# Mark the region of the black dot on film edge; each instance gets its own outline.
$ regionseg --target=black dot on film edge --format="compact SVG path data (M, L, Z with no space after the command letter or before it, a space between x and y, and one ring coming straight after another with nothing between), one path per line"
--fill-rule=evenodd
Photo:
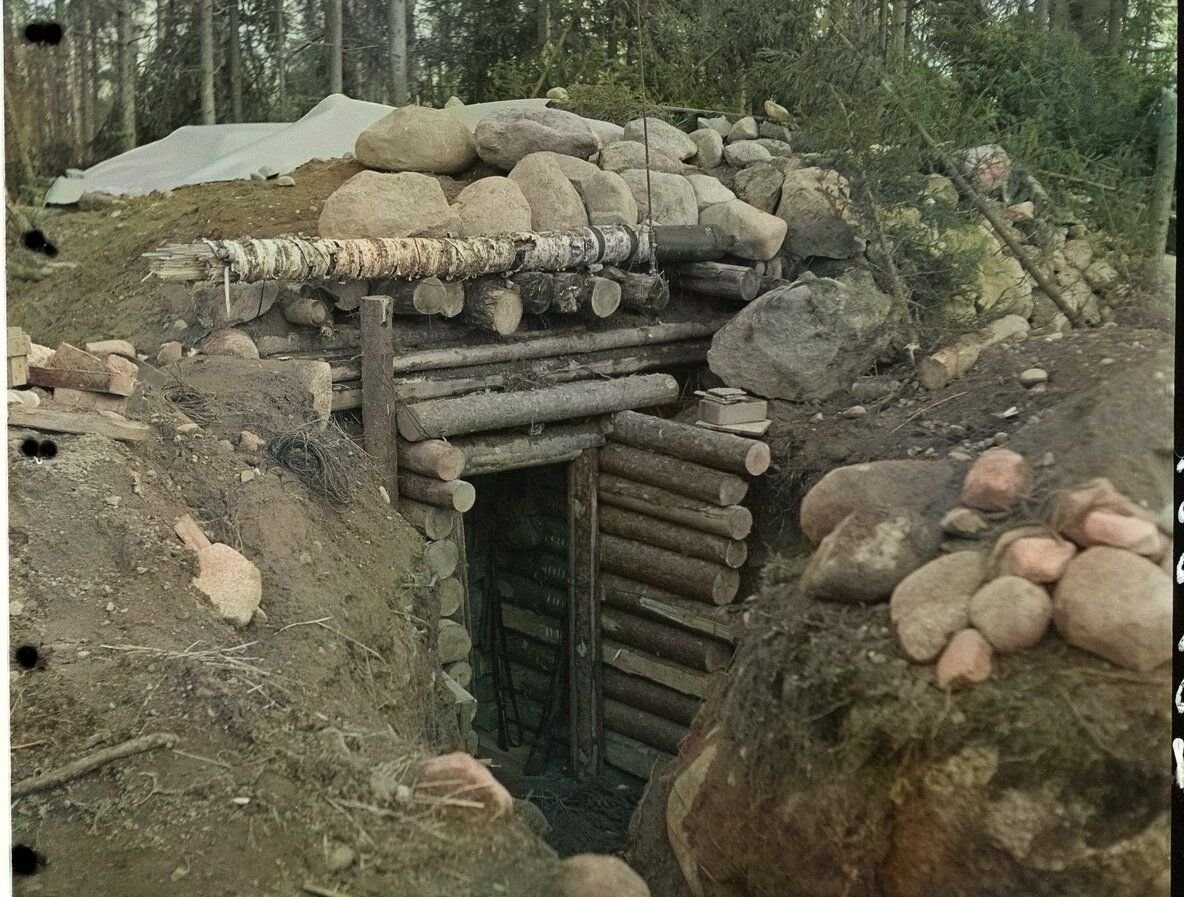
M58 249L45 235L40 229L35 228L23 232L21 236L21 242L23 246L31 251L41 253L49 257L55 257L58 253Z
M16 662L22 669L29 670L34 668L40 660L40 654L37 648L30 644L25 644L20 646L15 650L14 655Z
M12 868L14 875L21 876L33 875L37 870L39 866L44 865L44 858L33 849L23 844L15 844L12 849Z
M36 438L30 437L25 437L20 444L20 450L23 456L30 458L36 457L39 453L40 443Z
M40 442L37 447L37 455L43 459L52 459L56 457L58 453L58 447L55 441L51 439L45 439Z
M61 43L64 33L62 26L56 22L46 21L34 21L26 25L24 29L24 37L27 42L40 45L55 46Z

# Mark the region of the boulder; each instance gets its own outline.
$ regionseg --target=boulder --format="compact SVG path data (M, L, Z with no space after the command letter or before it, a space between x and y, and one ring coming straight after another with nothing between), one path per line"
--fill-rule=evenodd
M1038 584L1051 584L1059 579L1077 551L1074 545L1043 528L1033 526L1009 531L1001 535L993 547L989 562L990 575L1021 577Z
M759 129L754 117L750 116L745 116L734 123L730 128L726 136L729 143L740 141L745 141L754 140L759 137Z
M1012 163L1008 153L996 143L972 148L962 153L959 161L962 175L982 193L989 196L996 195L1006 197L1008 183L1011 177Z
M515 165L508 178L519 187L531 210L532 229L537 232L557 231L588 226L588 220L583 201L578 192L552 157L539 153L533 153L525 157Z
M610 144L624 139L624 131L623 127L612 122L594 119L585 118L584 121L600 140L602 147L606 147Z
M697 203L700 213L708 207L716 204L729 202L737 198L735 194L714 177L703 174L690 174L685 177L691 185L695 193Z
M582 185L600 171L598 166L588 161L571 156L550 152L545 152L538 154L552 160L575 187L582 192Z
M1050 516L1051 525L1059 532L1079 546L1086 547L1105 545L1129 549L1146 556L1158 557L1164 547L1155 530L1153 515L1115 488L1110 479L1099 477L1074 488L1063 491L1057 497Z
M745 259L766 261L776 256L780 250L786 236L787 224L783 219L760 210L738 199L712 205L702 211L698 217L699 224L715 226L732 241L729 249L732 254Z
M942 311L947 319L961 323L969 323L980 317L1013 314L1029 317L1033 309L1033 297L1032 282L1017 259L1008 254L995 234L986 225L975 225L948 229L940 233L941 245L950 253L963 253L977 261L977 268L967 290L951 296Z
M1027 579L1017 576L1003 576L992 580L975 592L970 601L970 622L987 640L997 652L1010 653L1028 649L1039 643L1051 622L1053 611L1052 599L1044 588Z
M650 897L650 890L642 878L623 860L614 856L594 854L577 854L560 861L555 893L556 897Z
M1032 484L1031 470L1023 456L1009 448L989 448L976 460L967 474L961 494L962 503L972 508L988 511L1008 511L1015 507L1030 491Z
M848 389L853 382L885 354L895 338L901 316L892 299L878 290L867 271L860 269L838 280L809 276L756 297L714 336L708 355L709 368L727 384L761 396L797 401L827 398Z
M434 757L421 762L414 789L438 796L452 796L481 802L486 810L496 818L513 812L513 799L504 786L494 778L489 769L472 756L462 751Z
M713 168L721 164L723 159L723 138L719 132L712 128L701 128L692 132L687 136L696 144L697 150L691 161L703 170Z
M1083 272L1087 271L1093 261L1094 253L1092 244L1086 239L1071 239L1066 242L1061 251L1070 266L1078 271Z
M577 188L583 199L589 222L593 226L618 224L633 225L638 222L638 206L631 190L623 178L616 172L597 169L596 174L578 184Z
M465 187L456 198L453 207L459 216L463 235L468 236L503 233L527 232L532 230L532 209L518 184L508 177L488 177L474 181Z
M648 142L651 152L655 149L674 159L683 160L689 159L698 152L698 145L684 132L672 124L651 116L643 119L639 118L628 122L624 127L624 141Z
M410 105L397 108L361 133L357 139L354 151L357 160L369 168L395 172L409 171L439 174L453 174L469 168L477 159L476 145L472 133L458 118L444 111L427 107Z
M758 163L744 169L735 175L735 190L738 197L762 212L772 213L776 211L780 199L784 175L781 170L770 164Z
M206 595L220 617L238 627L243 627L250 623L260 605L262 593L261 575L256 565L230 546L222 543L207 544L198 550L199 574L192 581L193 586Z
M742 168L760 162L767 161L773 157L769 151L754 140L743 140L729 143L724 149L725 162L733 167Z
M644 146L633 141L622 140L605 147L600 154L599 164L602 169L619 172L634 169L644 170L646 166L646 154ZM678 174L686 170L686 166L681 162L651 146L649 153L649 170Z
M638 206L639 220L644 221L652 217L653 223L660 225L693 225L698 223L698 206L694 190L688 180L681 175L652 171L647 175L645 170L631 169L620 173L629 187ZM647 180L653 195L652 212L647 191Z
M1147 519L1119 514L1108 510L1097 509L1090 512L1085 518L1081 529L1082 543L1087 546L1108 546L1120 548L1157 560L1165 550L1164 539L1155 523Z
M556 109L544 108L500 112L483 119L477 124L474 134L478 154L482 160L503 170L511 170L525 157L535 152L548 151L586 159L601 149L601 141L585 119L572 113Z
M170 341L162 344L159 349L156 358L157 364L162 366L176 363L180 361L184 354L184 349L182 344L177 341Z
M251 337L243 331L235 328L222 328L213 331L198 344L199 351L206 355L215 356L227 356L251 359L256 359L260 357L257 347Z
M321 237L342 239L361 238L391 238L417 236L441 237L458 235L461 231L460 217L449 205L439 182L432 176L409 172L390 174L364 170L350 178L324 201L319 221L319 233Z
M959 203L959 195L957 187L952 179L935 173L927 175L925 182L921 190L922 199L928 204L936 204L953 207Z
M566 89L562 87L552 87L545 94L546 98L561 101L566 101L570 99L570 95Z
M272 281L253 283L230 283L228 291L222 282L202 282L191 285L181 284L166 284L161 286L161 295L168 299L174 309L185 309L186 314L190 313L203 328L227 327L253 320L266 312L272 307L279 295L281 284ZM226 300L229 294L229 308Z
M939 687L949 690L956 690L969 687L986 681L992 673L992 647L984 637L974 629L969 628L960 631L954 635L938 660L935 672L936 681Z
M793 158L795 155L791 144L783 140L761 137L753 142L767 150L771 156L776 157L789 158Z
M732 127L732 123L726 116L720 116L714 117L697 117L697 127L699 130L709 128L714 130L722 136L720 137L726 137L730 132Z
M792 134L787 126L773 121L766 120L759 123L758 132L759 138L766 139L772 139L787 143L792 143Z
M1069 644L1098 655L1119 666L1145 673L1169 661L1172 655L1172 586L1169 574L1151 561L1121 549L1102 546L1087 549L1070 562L1054 593L1054 620L1058 631Z
M893 591L890 601L890 618L903 652L911 661L931 663L946 647L953 635L969 627L971 598L981 585L985 574L985 556L979 551L959 551L932 560L909 575Z
M844 259L862 254L866 245L865 240L857 234L855 220L850 210L850 194L847 180L832 170L810 167L786 171L780 201L776 214L789 222L790 232L786 250L796 258L817 257Z
M856 509L842 520L821 542L808 563L802 581L803 591L812 598L845 603L868 603L887 600L896 586L909 574L938 555L938 531L926 518L912 510L900 510L887 515L875 509Z

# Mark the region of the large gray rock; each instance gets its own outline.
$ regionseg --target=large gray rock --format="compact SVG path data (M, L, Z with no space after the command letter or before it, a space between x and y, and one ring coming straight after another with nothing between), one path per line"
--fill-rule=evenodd
M620 173L630 189L638 206L639 220L644 221L650 218L658 225L697 225L699 214L695 192L687 178L680 175L654 171L649 172L648 181L653 193L652 211L647 190L647 171L632 169Z
M701 174L690 174L685 177L690 182L695 193L700 212L712 205L732 201L737 196L717 179L709 175Z
M964 467L948 460L901 459L869 462L835 468L822 477L805 495L800 508L800 527L811 543L817 544L849 514L858 509L870 509L886 516L897 510L910 510L936 521L956 502L965 472Z
M644 170L647 166L645 149L643 145L633 141L623 140L605 147L600 154L599 164L602 169L619 172L632 169ZM649 153L649 170L678 174L686 170L686 166L678 160L651 146Z
M361 238L391 238L415 236L455 236L461 233L460 217L449 206L439 182L432 176L410 172L388 174L371 171L363 171L353 176L338 188L324 203L317 228L321 237L344 239Z
M775 139L762 137L752 142L765 148L772 156L789 158L795 155L791 145L787 142Z
M760 138L769 139L773 139L787 143L792 143L792 134L786 126L771 121L765 120L759 124L758 132Z
M362 164L370 168L396 172L407 171L447 174L463 171L477 160L476 146L472 133L458 118L444 111L422 106L405 106L396 109L359 134L355 146L355 157Z
M468 236L502 233L527 232L532 229L532 209L517 182L505 177L488 177L472 182L461 191L453 205L460 218L463 235Z
M585 118L584 120L591 129L599 138L603 147L620 140L624 140L624 131L623 127L611 122L595 119Z
M755 140L759 135L759 129L754 117L747 116L740 119L733 124L726 136L729 143L739 141Z
M712 128L701 128L692 132L687 136L697 145L697 151L691 161L700 168L705 170L721 165L723 158L723 138L719 131Z
M716 117L697 117L697 129L702 129L709 128L716 131L723 137L727 136L731 130L732 126L732 122L725 116L720 116Z
M767 161L772 157L769 151L755 141L736 141L728 144L724 149L724 156L728 165L738 168L742 168L760 162Z
M698 152L698 146L687 134L675 126L655 117L645 117L628 122L624 127L624 139L628 141L645 142L647 138L651 150L656 149L673 158L680 160L687 160Z
M701 212L699 218L699 224L715 226L731 240L730 253L742 258L766 262L777 255L785 239L787 226L784 220L755 208L739 199L731 201L710 206Z
M867 244L857 232L854 217L850 210L850 194L848 181L833 170L812 167L786 171L777 215L785 219L791 227L786 249L796 258L816 257L843 259L861 255Z
M182 284L163 284L160 289L161 295L167 295L174 307L192 309L193 316L199 324L211 329L250 321L267 312L277 299L282 284L275 282L243 283L230 283L228 292L221 281L215 283L203 282L192 285Z
M905 577L893 591L890 601L890 617L903 653L914 662L927 663L934 661L945 648L954 634L969 627L971 597L977 592L985 576L985 558L983 553L975 551L959 551L931 561Z
M1071 561L1054 591L1054 619L1057 630L1068 643L1098 655L1117 665L1145 673L1171 660L1172 651L1172 587L1170 574L1154 563L1131 552L1111 547L1088 548Z
M623 178L617 172L598 170L594 176L581 182L577 187L583 198L589 224L596 226L618 224L633 225L638 222L638 206L631 190Z
M775 213L780 199L784 175L779 168L771 164L759 163L744 169L737 173L735 179L735 190L738 197L759 210L769 213Z
M786 287L775 289L755 299L714 336L708 355L709 368L729 386L740 387L761 396L791 400L825 399L845 390L883 356L896 337L900 315L891 298L879 291L864 270L845 275L843 281L807 276Z
M575 188L552 157L542 153L535 153L527 156L517 163L508 176L519 187L531 209L532 229L537 232L557 231L588 226L588 220L583 201Z
M508 111L489 116L477 124L474 134L478 154L482 160L504 170L511 169L526 156L536 152L549 151L586 159L601 149L601 141L585 119L572 113L555 108Z
M938 527L914 511L902 510L886 515L876 509L866 508L853 511L823 539L809 561L801 583L806 594L816 599L848 603L867 603L887 600L896 586L906 577L938 554L940 538Z
M582 190L582 185L588 180L596 175L600 170L596 165L583 159L552 152L543 152L538 155L548 158L554 162L577 190Z

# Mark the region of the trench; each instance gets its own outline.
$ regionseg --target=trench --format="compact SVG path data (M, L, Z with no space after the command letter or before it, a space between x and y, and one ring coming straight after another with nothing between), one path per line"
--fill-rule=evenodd
M562 856L585 852L618 852L624 849L629 820L643 792L645 780L606 765L598 776L581 782L573 771L570 753L570 650L567 623L572 573L568 553L569 537L567 463L473 476L478 499L465 519L470 609L472 688L477 704L474 726L482 756L492 758L492 771L515 798L533 803L547 821L546 842Z

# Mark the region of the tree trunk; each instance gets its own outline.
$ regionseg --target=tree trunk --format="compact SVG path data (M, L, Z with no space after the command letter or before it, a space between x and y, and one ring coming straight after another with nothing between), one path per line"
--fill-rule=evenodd
M678 398L678 381L666 374L653 374L627 377L601 382L583 382L516 392L440 399L403 406L398 413L399 433L411 441L537 424L671 402Z
M200 34L200 57L201 79L200 98L202 125L216 125L216 105L214 81L214 43L213 20L213 0L199 0Z
M470 510L475 502L476 491L472 484L462 480L440 481L416 473L404 472L400 478L400 494L414 500L464 513Z
M273 59L275 67L275 106L277 113L273 118L281 121L285 120L286 104L286 43L284 10L283 5L284 0L273 0Z
M407 57L407 0L387 0L388 24L388 55L390 86L390 101L392 105L401 106L408 104L409 95Z
M908 8L911 0L893 0L892 13L892 54L898 65L904 60L907 41L906 23L908 19Z
M136 45L134 41L133 5L130 0L119 0L116 17L117 37L117 94L120 113L120 148L124 151L128 151L136 147L136 118L135 89Z
M394 419L395 409L395 397L390 377L385 374L390 368L393 351L391 320L388 298L384 297L366 297L362 303L360 313L361 323L363 394L362 412L363 428L363 446L373 463L388 494L392 507L398 507L400 477L398 473Z
M538 0L537 15L536 25L537 23L536 45L540 50L546 47L550 40L551 30L551 13L549 0Z
M697 293L747 303L757 296L760 288L760 277L754 269L745 266L731 265L712 262L701 262L677 266L670 271L675 285Z
M744 539L751 531L753 521L751 511L741 506L721 507L705 503L678 493L601 471L599 483L599 496L603 504L625 508L710 533L734 539Z
M605 534L600 541L602 569L621 576L658 586L684 597L719 605L731 603L739 589L740 579L736 570L703 560L684 556L674 552L615 536Z
M236 123L243 121L243 84L242 73L240 28L238 0L227 0L227 56L229 73L231 108L231 120Z
M1165 87L1161 93L1159 127L1155 170L1153 176L1150 208L1152 229L1150 250L1158 268L1158 260L1166 251L1170 222L1177 154L1177 121L1176 92Z
M612 439L636 448L659 452L699 464L737 473L758 476L766 472L770 464L771 454L767 444L731 434L712 431L696 426L624 410L613 416Z
M328 50L329 94L343 93L343 15L342 0L328 0L328 23L327 27L328 39Z
M602 269L601 274L621 285L621 306L630 311L645 315L656 315L665 309L669 302L670 295L668 284L661 275L626 271L609 266Z

